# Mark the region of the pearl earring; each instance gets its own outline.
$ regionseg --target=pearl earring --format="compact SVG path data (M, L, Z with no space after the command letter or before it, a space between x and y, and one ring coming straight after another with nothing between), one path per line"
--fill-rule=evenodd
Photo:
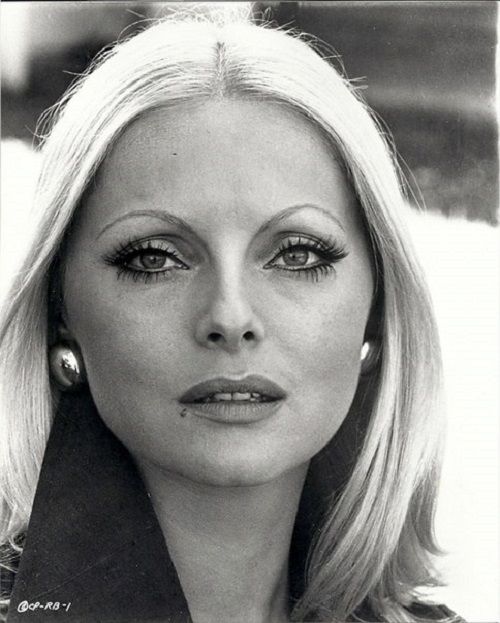
M363 343L360 356L361 362L361 374L366 375L372 372L378 361L379 355L379 347L377 342L373 340L368 340Z
M62 390L67 391L72 391L80 388L86 382L86 373L81 355L67 344L60 343L53 346L50 351L49 356L50 370L53 378Z

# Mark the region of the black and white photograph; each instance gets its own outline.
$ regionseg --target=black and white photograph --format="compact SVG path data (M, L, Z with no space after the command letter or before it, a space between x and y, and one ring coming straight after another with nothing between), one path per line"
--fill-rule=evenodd
M5 0L0 3L1 34L0 357L0 622L13 623L492 623L499 622L499 357L500 323L499 156L497 61L498 3L490 0L196 2Z

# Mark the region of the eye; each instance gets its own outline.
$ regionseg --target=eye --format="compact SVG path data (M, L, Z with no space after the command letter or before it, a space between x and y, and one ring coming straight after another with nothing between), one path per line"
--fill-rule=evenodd
M272 268L291 273L295 276L303 276L311 277L317 280L321 276L334 270L334 264L347 256L346 250L334 241L297 235L286 239L280 246L278 251L272 259L264 268L268 269Z
M296 268L301 268L310 267L322 259L313 251L304 246L295 245L297 246L292 247L281 252L281 254L275 258L274 263L275 266L283 266L291 269Z
M169 276L173 271L190 269L186 263L182 261L175 247L163 238L151 239L132 240L119 247L112 253L104 258L105 263L118 268L117 277L131 277L134 281L141 280L148 282L152 279L158 279Z
M150 249L152 250L140 251L128 259L127 266L137 270L167 270L175 268L181 268L179 261L174 258L171 254L160 249Z

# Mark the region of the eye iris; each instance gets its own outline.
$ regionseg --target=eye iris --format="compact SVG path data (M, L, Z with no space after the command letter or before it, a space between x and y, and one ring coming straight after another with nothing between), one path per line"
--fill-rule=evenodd
M143 254L140 257L140 263L144 268L151 269L155 269L163 267L165 263L166 257L164 254L149 252L151 253Z
M283 260L286 265L293 266L302 266L306 265L310 253L306 250L300 249L292 249L283 253Z

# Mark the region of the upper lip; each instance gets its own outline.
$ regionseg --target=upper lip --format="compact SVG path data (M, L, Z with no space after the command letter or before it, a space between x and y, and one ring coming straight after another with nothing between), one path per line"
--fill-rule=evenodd
M202 382L193 386L184 393L178 401L182 403L191 403L210 396L217 393L257 393L273 400L283 399L286 395L283 389L277 384L262 376L256 375L250 375L238 380L233 380L222 377L214 378L210 380Z

